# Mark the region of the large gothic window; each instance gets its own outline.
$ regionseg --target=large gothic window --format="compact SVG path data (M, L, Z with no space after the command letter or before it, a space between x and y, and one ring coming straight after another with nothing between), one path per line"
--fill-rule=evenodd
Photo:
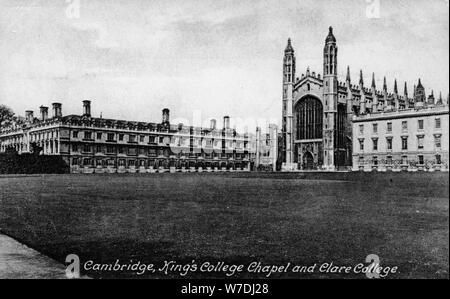
M297 104L295 109L297 124L296 123L297 131L297 139L301 140L308 139L322 139L323 121L323 107L321 102L317 98L310 96L304 98Z

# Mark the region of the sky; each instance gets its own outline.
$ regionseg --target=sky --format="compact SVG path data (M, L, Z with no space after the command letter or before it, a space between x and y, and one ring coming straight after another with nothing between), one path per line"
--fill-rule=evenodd
M322 50L329 26L333 26L338 45L338 70L340 79L344 81L346 69L349 64L353 82L358 83L359 69L363 70L365 83L369 87L373 71L379 88L382 84L383 76L387 76L388 88L392 90L395 77L402 89L406 80L410 91L420 76L428 94L433 89L436 95L441 91L446 98L449 91L449 0L227 0L125 0L52 0L0 0L0 104L8 104L18 115L23 115L25 110L34 110L37 116L40 105L51 106L52 101L63 104L63 114L81 114L83 100L92 100L92 116L151 122L160 122L162 108L170 108L172 122L194 123L213 117L220 121L225 114L239 120L252 130L255 123L263 127L271 122L281 123L282 60L288 37L292 39L297 61L297 77L308 68L322 74Z

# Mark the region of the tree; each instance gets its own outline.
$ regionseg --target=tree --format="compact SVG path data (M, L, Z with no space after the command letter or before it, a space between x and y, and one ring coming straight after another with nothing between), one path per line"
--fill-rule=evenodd
M10 122L13 120L14 114L13 110L7 106L5 105L0 105L0 128L5 124Z

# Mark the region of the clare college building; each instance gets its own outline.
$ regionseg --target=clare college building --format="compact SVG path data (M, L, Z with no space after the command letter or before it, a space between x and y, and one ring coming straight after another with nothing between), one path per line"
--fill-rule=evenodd
M230 120L228 116L224 117L223 128L219 129L216 125L216 120L212 119L209 127L203 128L180 124L174 125L170 124L169 109L162 110L162 119L160 123L152 123L128 121L91 117L91 101L83 101L83 114L62 116L62 107L60 103L52 103L53 112L51 116L48 115L48 107L41 106L39 118L34 117L33 111L26 111L25 124L5 129L0 133L0 151L5 152L7 148L14 148L19 154L33 151L33 144L38 146L43 155L60 155L69 167L72 173L107 173L184 171L194 172L211 171L243 171L250 170L254 163L255 151L255 142L250 134L240 134L230 127Z
M301 170L333 170L398 171L405 170L412 171L421 170L432 171L437 170L448 171L449 153L449 114L448 95L444 102L441 94L435 97L432 91L427 95L420 79L409 94L406 81L401 92L396 79L392 93L388 91L385 76L382 89L377 89L374 73L369 86L364 83L362 69L356 85L352 80L348 66L345 82L338 81L338 50L337 41L330 26L325 42L323 53L323 76L308 69L300 77L296 77L296 59L290 38L284 52L283 67L283 82L281 143L279 148L282 167L284 171Z

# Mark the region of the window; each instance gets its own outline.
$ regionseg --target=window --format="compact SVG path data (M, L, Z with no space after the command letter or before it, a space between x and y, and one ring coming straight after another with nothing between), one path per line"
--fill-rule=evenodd
M402 121L402 130L403 132L407 132L408 130L408 125L407 121Z
M119 134L119 141L123 141L124 139L124 134Z
M359 165L364 165L364 157L360 156L359 159Z
M375 156L373 158L373 164L374 166L378 166L378 158L379 157Z
M402 156L402 163L403 165L407 165L408 163L407 156Z
M129 135L129 142L134 142L132 143L136 142L136 135Z
M392 150L392 138L387 138L386 141L387 150Z
M97 133L97 138L98 140L102 139L102 133Z
M441 127L441 119L440 118L436 118L435 121L435 127L436 129L440 129Z
M441 137L440 135L436 135L435 138L435 147L436 149L440 149L441 147Z
M373 150L376 151L378 150L378 139L376 138L374 138L372 139L373 143Z
M124 166L125 164L125 160L123 159L119 159L118 162L119 167L120 166Z
M149 136L149 143L155 143L155 136Z
M424 156L423 155L419 155L418 158L419 162L418 163L419 165L423 165L424 163Z
M72 151L74 152L78 152L78 145L77 144L73 144L72 147Z
M137 153L137 149L133 147L132 147L128 149L128 154L131 155L136 155Z
M141 141L139 142L144 142L145 140L145 136L144 135L140 135L139 140Z
M362 152L364 149L364 139L359 139L360 149Z
M423 130L424 128L424 120L422 119L420 120L418 120L418 130Z
M108 159L107 162L108 166L115 166L115 162L114 159Z
M102 147L98 145L96 147L96 153L101 153L102 151Z
M439 154L435 156L436 164L439 164L437 165L441 164L441 154L440 156Z
M73 131L73 138L78 138L78 131Z
M119 146L118 149L118 153L120 154L124 154L124 148L121 146Z
M87 153L91 152L91 146L89 145L84 145L83 148L83 152Z
M424 136L418 136L418 149L423 149L424 147Z
M90 158L85 158L84 160L84 164L85 166L89 166L93 163L92 162Z
M298 103L295 107L296 122L297 132L297 139L321 139L323 131L323 119L324 121L323 108L322 103L316 98L311 96L307 96L307 97L298 102Z
M373 134L377 134L378 130L378 124L373 124Z
M74 165L78 165L78 158L73 158L72 161L73 166Z
M164 138L165 137L161 136L159 138L159 143L164 143Z
M392 156L387 156L386 164L388 165L392 165Z
M146 153L146 152L145 148L139 148L139 155L145 155Z
M107 136L107 141L114 141L115 136L114 135L116 134L112 133L108 133Z
M84 139L92 139L92 133L90 132L84 132Z
M114 153L115 151L114 152L114 147L112 146L107 146L107 153L110 154Z
M363 134L364 132L364 125L359 125L359 130L360 134Z
M389 122L387 124L387 132L390 133L392 132L392 124L393 123Z
M135 160L129 160L128 163L129 166L135 166Z
M402 137L402 150L407 150L408 148L408 138L406 137Z

